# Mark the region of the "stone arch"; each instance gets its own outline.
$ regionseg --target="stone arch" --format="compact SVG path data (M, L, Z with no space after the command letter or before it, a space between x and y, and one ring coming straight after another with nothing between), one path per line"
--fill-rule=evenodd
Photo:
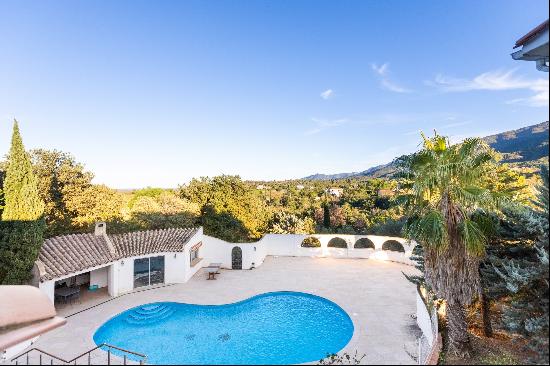
M232 255L231 253L232 259L232 269L237 270L241 270L242 268L242 249L237 246L232 249Z
M375 249L375 244L370 239L365 237L366 238L361 238L356 241L354 245L354 248L357 249L366 249L368 248Z
M348 247L347 241L339 237L335 237L331 239L330 239L328 243L327 247L332 248L342 248L347 249Z
M321 243L319 239L314 237L306 237L301 243L301 247L308 248L317 248L321 247Z
M405 253L405 249L403 245L399 241L391 239L384 242L382 246L382 250L394 251L399 252Z

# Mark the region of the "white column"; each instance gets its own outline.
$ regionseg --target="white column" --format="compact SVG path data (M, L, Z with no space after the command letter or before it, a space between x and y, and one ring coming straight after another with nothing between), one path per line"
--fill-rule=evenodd
M48 281L39 283L39 289L48 296L48 297L54 304L54 300L55 294L54 296L55 286L55 280L51 280L53 281Z
M108 292L111 297L115 297L119 295L119 264L120 263L116 262L109 266L108 275Z

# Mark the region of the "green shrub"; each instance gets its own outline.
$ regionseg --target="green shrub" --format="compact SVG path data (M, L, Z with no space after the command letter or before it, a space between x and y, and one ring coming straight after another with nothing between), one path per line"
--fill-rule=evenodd
M321 247L321 243L320 242L317 238L313 237L308 237L304 239L301 244L301 247L310 248L316 248Z
M361 238L355 243L354 248L358 249L362 249L369 248L375 249L374 243L369 239L367 238Z
M346 249L347 247L347 243L344 239L337 237L332 239L331 239L328 244L328 247L338 248L342 248Z
M384 250L400 252L404 253L405 252L404 248L402 244L395 240L389 240L385 242L384 242L382 246L382 250Z

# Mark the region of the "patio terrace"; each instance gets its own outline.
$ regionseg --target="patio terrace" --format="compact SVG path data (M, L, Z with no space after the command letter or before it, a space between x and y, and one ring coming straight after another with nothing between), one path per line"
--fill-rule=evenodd
M97 328L110 318L125 310L141 304L160 301L170 301L201 304L223 304L243 300L258 294L274 291L300 291L322 296L340 305L352 318L355 328L353 338L343 351L352 354L357 350L359 355L367 354L363 361L369 364L413 364L415 360L407 353L416 354L416 338L420 331L411 315L416 313L415 287L404 278L402 271L410 273L416 271L413 267L396 263L362 259L311 258L297 257L275 257L269 256L260 268L242 271L222 270L216 281L206 281L206 271L201 270L187 283L147 289L110 299L106 293L100 291L82 296L80 302L59 307L61 315L68 317L67 325L42 336L33 346L58 356L68 359L95 347L92 337ZM94 355L96 364L105 355L100 351ZM89 310L81 311L92 306Z

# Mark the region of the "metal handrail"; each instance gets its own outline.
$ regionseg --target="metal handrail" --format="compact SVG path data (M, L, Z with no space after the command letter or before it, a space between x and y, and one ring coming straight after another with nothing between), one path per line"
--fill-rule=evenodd
M33 348L13 358L10 362L15 362L18 366L20 358L26 356L26 364L29 365L29 354L34 351L40 352L40 365L42 365L42 354L43 354L51 358L51 363L53 366L53 359L61 362L65 364L75 364L76 366L76 361L84 356L88 355L88 365L92 364L90 354L94 351L101 348L106 347L108 348L107 354L108 360L107 364L110 365L111 357L111 349L113 349L132 355L136 356L140 358L140 365L146 364L147 360L147 356L142 354L121 348L105 343L103 343L81 354L70 360L66 360L37 348ZM127 355L123 355L124 365L128 364L127 363Z

